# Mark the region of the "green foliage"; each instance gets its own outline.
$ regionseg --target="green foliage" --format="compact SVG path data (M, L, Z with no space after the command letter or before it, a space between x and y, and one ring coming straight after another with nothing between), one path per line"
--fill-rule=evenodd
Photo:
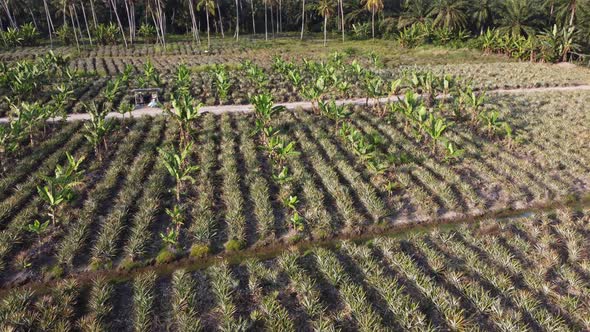
M102 159L102 154L108 150L107 138L113 127L113 122L106 119L107 112L104 110L99 110L94 102L93 103L85 105L87 111L90 115L90 120L84 124L85 132L84 136L93 146L96 154L101 161Z
M178 203L180 200L182 186L184 182L190 182L194 184L195 180L192 176L200 167L188 164L189 160L188 161L189 154L192 148L192 143L189 143L179 151L173 148L163 149L157 148L160 156L160 160L175 181L176 185L176 198Z
M58 28L56 31L56 34L63 44L68 46L73 44L75 40L74 35L74 30L66 23Z
M117 44L119 32L118 26L115 23L111 22L107 25L103 24L98 24L94 30L94 37L97 43L101 45L113 45Z
M156 38L156 30L154 26L143 22L137 32L139 36L143 38L146 43L151 43L155 42Z
M56 224L58 217L57 215L59 207L65 203L70 202L75 198L75 193L74 188L81 184L81 179L84 171L79 169L85 158L84 157L76 158L66 152L67 164L64 168L60 164L56 168L53 176L42 176L45 184L41 186L37 186L37 191L41 199L48 205L49 209L48 214L51 219L52 224Z

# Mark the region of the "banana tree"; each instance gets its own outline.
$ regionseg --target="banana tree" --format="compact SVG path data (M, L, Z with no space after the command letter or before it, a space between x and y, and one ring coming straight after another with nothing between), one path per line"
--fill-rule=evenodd
M53 176L42 176L45 184L41 186L37 186L37 191L42 200L48 205L48 215L51 219L53 225L55 225L58 219L58 213L61 206L65 203L72 201L75 197L75 193L74 188L82 183L81 180L83 173L80 167L85 158L84 157L76 158L66 152L67 162L66 168L59 165L56 168Z
M188 144L191 134L192 123L200 116L199 110L203 105L202 103L198 103L188 94L180 94L178 95L172 95L171 108L167 108L166 112L175 119L179 125L180 130L179 134L180 138L180 143L185 146Z
M434 153L436 150L436 144L441 138L443 134L452 124L447 122L444 118L435 117L431 112L428 119L423 127L425 132L431 137L432 141L432 152Z
M337 131L340 126L340 123L350 117L351 113L348 108L343 105L337 105L335 100L333 99L328 102L320 101L319 106L320 112L326 116L330 119L335 122L335 131Z
M175 92L180 95L188 95L190 91L191 84L190 69L184 64L180 64L177 68L174 80Z
M22 125L22 121L19 117L15 119L10 119L6 125L0 125L0 174L5 173L5 162L10 160L6 157L17 150L20 146L20 141L22 140L24 133Z
M309 84L302 84L301 91L303 97L311 101L312 105L312 109L317 112L318 110L318 104L321 99L325 93L327 89L326 78L321 76L311 80L313 81Z
M272 159L276 162L279 167L283 166L287 158L291 156L295 156L299 154L295 148L295 141L288 142L278 136L274 136L269 138L267 143L264 147L267 151Z
M256 126L255 133L262 131L265 128L269 126L272 117L286 109L283 105L274 105L273 101L273 97L268 93L264 93L252 97L251 102L254 107L254 110L256 118Z
M180 230L182 226L185 222L184 213L183 209L178 205L173 205L175 206L171 209L166 208L165 213L170 217L171 221L175 228L176 233L180 235Z
M50 108L49 115L52 119L60 115L64 121L67 117L66 109L65 108L70 102L74 100L72 96L74 92L63 84L56 87L56 93L52 94L51 99L51 104Z
M106 153L108 150L108 145L107 138L113 127L113 122L106 119L106 112L98 110L95 104L92 103L85 106L90 116L90 120L84 124L86 133L83 135L93 146L97 157L102 161L102 149Z
M36 220L32 223L27 225L27 231L34 234L38 236L38 242L41 242L41 234L46 231L47 227L48 227L50 220L48 220L42 223L38 220Z
M363 86L366 93L366 104L368 105L369 99L373 99L374 103L373 110L380 110L380 105L379 98L383 93L383 89L384 83L382 78L378 76L372 77L368 76L364 81L364 85ZM381 111L380 113L383 117L384 114Z
M214 81L214 86L215 86L220 103L221 104L227 100L227 96L231 87L231 83L229 77L226 67L223 65L214 65L212 72Z
M38 102L30 103L22 102L19 107L11 103L11 108L14 114L18 117L19 121L22 126L28 133L29 138L30 146L34 145L34 135L38 128L40 128L41 123L45 124L46 111Z
M479 93L479 94L475 92L471 86L466 86L463 90L459 90L459 98L458 100L460 108L466 108L471 114L472 121L475 122L478 116L480 108L484 105L486 97L484 92Z
M464 153L464 149L459 149L454 143L448 140L444 140L443 143L444 146L446 151L445 161L449 161L460 158Z
M195 183L195 179L191 176L200 168L198 166L190 165L188 163L189 154L192 148L192 143L189 143L179 151L173 148L165 149L158 148L161 161L169 173L173 178L175 182L175 191L177 204L180 203L182 187L185 182Z

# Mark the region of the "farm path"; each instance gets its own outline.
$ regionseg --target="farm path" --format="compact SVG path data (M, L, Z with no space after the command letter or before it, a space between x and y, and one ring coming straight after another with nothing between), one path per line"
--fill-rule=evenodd
M489 90L486 92L489 94L507 94L530 93L555 92L568 91L586 91L590 90L590 85L575 85L573 86L563 86L551 87L529 88L501 89ZM247 113L253 111L253 107L250 103L243 105L226 105L204 106L200 109L200 113L210 113L214 114L231 113ZM130 113L132 117L153 116L164 114L165 110L161 108L143 107L135 110ZM301 101L299 102L277 103L277 105L285 106L288 110L295 110L300 108L305 109L311 109L312 103L308 101ZM349 105L363 105L367 103L367 98L356 98L352 99L345 99L337 100L336 103L340 105L344 104ZM68 114L67 122L90 120L90 114L84 113ZM403 95L399 95L391 98L389 97L380 98L378 103L384 103L396 98L403 99ZM109 118L123 118L122 114L115 112L109 112L106 117ZM0 123L7 123L10 119L7 117L0 118ZM376 100L368 100L368 105L376 104ZM54 121L57 119L50 119L47 121Z

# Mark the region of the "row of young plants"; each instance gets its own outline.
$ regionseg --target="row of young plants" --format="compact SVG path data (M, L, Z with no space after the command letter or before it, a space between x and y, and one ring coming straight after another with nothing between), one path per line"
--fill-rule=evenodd
M408 234L399 238L380 238L364 243L341 242L330 248L314 248L305 252L285 252L274 258L263 260L252 259L233 265L221 262L204 269L190 272L180 269L167 276L158 276L150 271L139 274L128 281L118 282L98 277L93 282L60 281L56 287L39 291L16 289L5 294L0 305L0 317L6 327L25 329L90 328L147 330L174 329L238 330L251 329L293 331L311 329L338 329L371 330L400 329L416 331L433 330L474 330L481 327L490 330L584 330L589 328L587 299L590 294L590 287L585 280L590 268L584 240L588 233L588 210L558 210L552 212L505 221L488 220L447 230L436 228L422 234ZM121 298L117 291L126 288L131 296ZM117 311L122 307L128 307L130 311Z
M10 101L16 105L22 100L34 104L48 102L59 106L45 113L56 115L75 112L85 112L85 104L92 100L99 106L123 113L131 111L132 97L128 90L134 88L163 87L162 99L170 101L169 94L176 89L178 82L182 82L192 97L207 105L248 103L252 96L267 91L271 93L274 99L282 102L308 100L317 108L319 101L331 98L340 99L362 96L368 100L392 95L413 86L412 80L416 73L432 72L478 89L497 88L528 87L579 84L587 80L587 73L580 71L569 74L539 65L503 65L509 78L498 79L497 75L479 66L467 70L450 66L417 68L381 69L380 58L375 54L369 54L368 58L348 58L342 53L334 53L325 61L305 60L300 64L277 57L265 67L246 60L238 66L212 65L199 69L183 64L178 65L175 61L168 62L168 69L162 71L149 58L137 68L130 64L121 64L113 71L120 73L109 79L90 80L85 76L67 71L65 80L49 81L41 79L33 73L42 73L34 63L26 61L7 68L4 75L6 86L10 85ZM15 113L8 102L4 105L5 114ZM32 91L40 89L45 92L32 98ZM553 74L547 79L546 70L550 70ZM55 59L50 53L44 58ZM40 66L49 61L42 60Z
M43 158L42 172L27 178L18 167L8 170L2 198L2 224L5 229L5 280L33 273L32 279L50 275L48 268L71 273L90 267L93 246L100 229L101 206L121 191L115 180L128 164L134 166L127 173L145 174L150 184L144 189L150 199L132 204L124 220L147 221L137 227L125 224L113 257L91 267L131 267L148 263L162 253L161 262L191 254L197 257L229 248L238 249L275 241L324 238L351 231L361 232L386 216L415 219L438 217L447 213L474 213L507 205L517 207L550 199L562 199L583 189L587 182L584 149L579 137L584 124L578 111L586 103L584 93L556 95L554 101L546 105L535 96L496 98L495 103L511 112L502 111L519 129L519 135L512 140L493 134L479 117L472 123L472 112L465 108L458 121L444 104L434 103L436 115L448 117L457 124L444 132L445 137L464 150L463 157L445 162L447 156L439 150L433 155L431 139L416 134L417 126L396 112L389 124L371 109L359 107L343 122L363 135L379 136L375 154L388 157L387 172L377 173L345 138L338 137L334 119L303 111L274 113L256 136L249 136L256 127L256 115L198 116L198 104L189 98L187 107L175 106L169 136L175 138L164 145L160 159L144 154L140 159L155 162L156 175L148 175L144 163L135 160L134 144L118 142L130 120L110 122L100 116L81 130L81 125L66 125L63 132L55 124L48 127L48 142L28 147L14 161L25 166ZM68 166L66 151L78 159L87 156L80 168L86 174L75 188L54 186L40 175L50 176L57 185L61 178L55 171L57 165ZM52 201L37 192L37 186L49 189L63 199ZM142 141L144 125L133 125L128 135ZM58 255L45 250L61 246L61 236L68 243ZM96 181L99 174L110 174L105 188ZM227 172L241 168L249 170L243 175L230 177ZM116 157L117 170L110 171L114 158L124 146L125 157ZM65 235L80 222L80 236ZM268 146L260 139L278 130L279 134L270 137ZM531 104L544 116L530 116ZM59 140L56 136L74 133L70 140ZM79 206L88 211L87 217L78 217ZM69 199L72 188L79 198ZM566 122L559 124L555 120L558 116ZM56 210L56 226L51 221ZM293 148L300 154L289 155ZM139 194L140 188L128 189ZM169 170L163 160L170 160ZM55 151L56 143L64 147ZM155 157L158 150L149 149ZM160 194L167 198L159 202ZM103 189L94 193L94 187Z

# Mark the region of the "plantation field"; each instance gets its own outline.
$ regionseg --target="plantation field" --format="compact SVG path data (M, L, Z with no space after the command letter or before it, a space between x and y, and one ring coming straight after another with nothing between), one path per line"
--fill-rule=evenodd
M67 90L68 94L60 107L60 113L87 113L87 104L94 103L102 110L106 101L112 111L124 112L134 101L131 89L151 87L162 88L161 102L169 106L170 93L176 92L179 78L191 85L186 90L194 99L206 105L248 104L251 96L266 91L272 95L275 102L293 102L309 100L314 92L320 98L334 98L339 99L373 97L386 97L396 93L388 87L388 82L416 73L430 73L470 85L476 90L486 90L587 85L590 81L590 70L581 67L528 63L511 63L422 65L387 67L381 54L371 53L360 55L347 55L343 53L334 53L319 60L291 60L295 57L277 57L268 53L260 59L251 48L239 62L217 57L215 62L204 65L200 62L202 58L162 57L88 58L71 59L46 55L34 61L22 61L9 64L0 69L0 90L6 98L0 101L0 117L14 115L9 104L15 101L52 103L57 95ZM330 88L322 76L329 75L335 79ZM249 57L256 61L243 60ZM321 81L322 90L317 88Z
M377 238L366 243L340 242L307 250L277 252L267 259L247 259L238 263L216 262L206 265L188 265L185 269L147 271L113 280L104 275L82 280L68 279L30 290L14 290L6 293L0 306L0 318L5 328L28 329L63 329L135 331L158 330L270 330L274 331L349 330L375 331L392 330L471 330L504 331L537 330L585 330L589 328L590 265L587 238L590 233L590 210L559 209L554 212L497 221L486 220L451 230L431 229L421 233L403 233L397 236Z
M325 48L319 43L278 39L272 44L250 41L227 43L216 40L210 52L180 39L162 47L142 45L75 49L60 46L49 53L47 46L20 48L0 53L0 135L0 330L165 331L219 330L230 331L380 331L387 330L584 331L590 329L590 250L586 241L590 232L590 111L590 69L575 65L517 62L468 50L427 46L410 49L391 48L390 41L352 42ZM133 88L161 87L158 105L141 109L150 116L135 116Z
M14 161L2 178L0 210L0 248L2 285L6 285L93 269L127 268L151 263L158 255L160 260L175 260L192 254L199 256L204 247L214 253L245 248L253 248L278 242L293 242L372 232L408 222L417 223L438 218L449 219L511 208L522 209L585 196L588 191L590 155L587 149L589 114L583 110L590 96L583 92L495 95L489 101L513 127L516 135L510 139L491 134L486 127L476 128L468 122L457 122L445 135L465 152L460 159L451 159L408 126L402 115L398 113L385 122L369 108L357 107L349 118L350 129L372 138L371 154L362 153L357 142L334 131L335 121L308 111L281 112L269 125L280 131L279 138L293 143L298 153L277 164L261 148L258 137L253 137L254 115L243 114L203 115L194 125L196 132L188 157L192 164L199 167L194 185L188 186L184 206L188 216L179 229L179 245L177 253L160 255L165 244L160 235L171 222L164 210L173 206L174 186L156 151L178 141L178 126L164 117L117 121L104 157L100 160L83 136L80 123L51 125L43 142ZM86 172L79 194L68 209L63 211L63 220L39 237L25 229L30 220L43 217L43 203L35 190L41 175L49 175L65 158L64 152L86 159L81 163ZM283 202L294 192L299 193L297 202L303 221L295 227L289 220L290 212ZM284 184L279 178L281 169L287 167L289 181ZM30 263L32 267L22 270L23 263ZM386 167L373 162L391 164Z

